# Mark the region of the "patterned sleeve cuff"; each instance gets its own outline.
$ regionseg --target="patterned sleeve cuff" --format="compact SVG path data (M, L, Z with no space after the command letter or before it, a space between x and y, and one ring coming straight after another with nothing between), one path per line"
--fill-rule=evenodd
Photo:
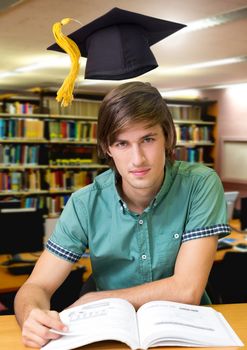
M46 244L46 248L51 252L57 256L62 258L72 263L74 263L78 261L81 257L81 255L74 253L62 247L55 243L50 239L49 239Z
M231 230L230 226L227 224L217 224L219 225L214 225L209 227L199 228L185 232L183 234L182 239L182 243L186 241L188 241L194 239L206 237L217 235L222 235L224 236L230 234Z

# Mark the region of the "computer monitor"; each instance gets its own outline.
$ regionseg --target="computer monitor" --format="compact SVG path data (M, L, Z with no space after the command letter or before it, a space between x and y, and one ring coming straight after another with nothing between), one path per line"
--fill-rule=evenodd
M242 199L241 197L241 206L240 215L241 229L242 231L246 231L247 233L247 197L243 197Z
M15 208L21 208L21 202L18 200L1 200L0 203L0 209Z
M12 255L20 253L29 252L35 252L43 250L44 231L44 224L43 213L41 210L32 208L23 208L19 209L13 208L9 208L7 209L0 209L0 221L1 233L0 254L10 254Z
M226 191L225 193L224 191L225 197L225 198L227 206L227 220L229 221L233 219L233 215L234 209L239 192L237 191Z

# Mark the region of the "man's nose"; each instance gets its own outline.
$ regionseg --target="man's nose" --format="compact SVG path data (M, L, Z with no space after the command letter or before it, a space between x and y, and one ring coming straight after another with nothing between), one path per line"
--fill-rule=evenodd
M140 166L145 160L145 156L143 151L141 147L139 146L141 145L134 145L132 149L132 161L133 165L138 166Z

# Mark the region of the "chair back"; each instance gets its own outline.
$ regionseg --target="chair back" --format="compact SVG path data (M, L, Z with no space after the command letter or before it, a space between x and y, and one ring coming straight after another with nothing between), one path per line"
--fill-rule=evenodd
M56 291L52 297L51 300L51 309L55 310L59 312L61 311L70 305L79 298L81 289L83 284L83 275L86 270L84 266L83 266L73 269L68 276L62 284Z
M216 262L213 266L209 278L209 282L210 290L216 298L215 300L211 297L213 303L247 303L247 279L244 271L247 265L247 253L241 252L226 252L225 256L221 262Z

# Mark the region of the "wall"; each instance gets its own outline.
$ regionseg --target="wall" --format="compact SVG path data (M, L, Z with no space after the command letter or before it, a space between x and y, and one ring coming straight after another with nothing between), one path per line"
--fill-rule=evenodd
M218 126L217 133L219 142L218 142L216 162L216 169L221 177L222 173L222 157L223 159L222 139L226 139L247 140L247 84L242 84L233 86L230 88L219 89L203 90L202 92L202 97L218 101ZM225 181L223 183L226 190L238 190L241 192L241 196L247 196L247 176L246 180L241 183L234 181L229 182ZM247 159L247 153L246 155L246 161Z

